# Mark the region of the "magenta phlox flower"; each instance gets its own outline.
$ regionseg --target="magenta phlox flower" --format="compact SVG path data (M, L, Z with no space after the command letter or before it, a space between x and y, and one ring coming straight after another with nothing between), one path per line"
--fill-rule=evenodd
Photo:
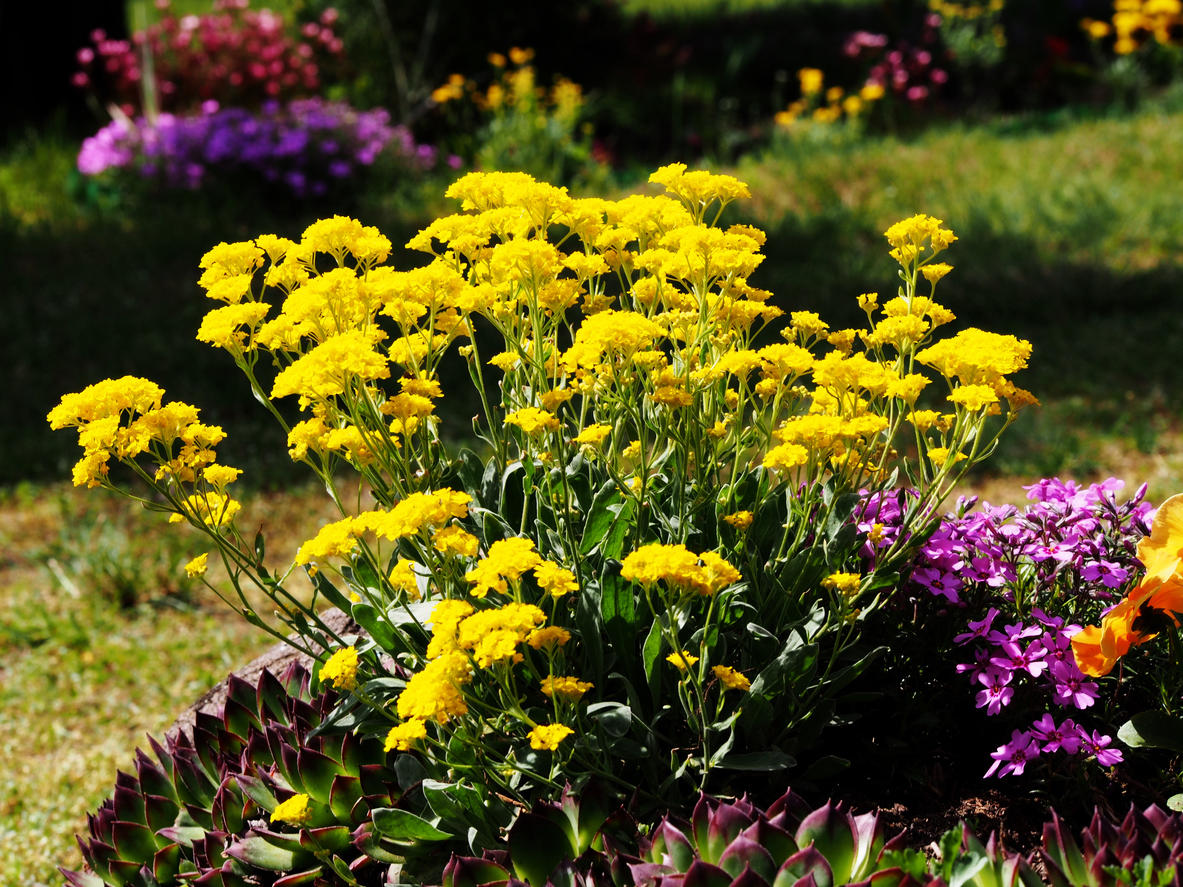
M1076 754L1081 746L1080 729L1071 718L1065 719L1058 727L1050 713L1045 713L1040 719L1032 723L1030 732L1042 745L1040 750L1044 753L1052 753L1058 751L1062 751L1069 755Z
M1123 753L1118 749L1109 748L1112 742L1112 737L1102 734L1094 730L1091 734L1084 728L1078 728L1078 732L1081 742L1081 753L1095 758L1099 765L1109 767L1123 760Z
M941 570L936 567L923 567L913 571L912 576L913 581L930 591L933 595L945 597L950 603L961 604L961 599L959 593L963 585L962 580L954 573Z
M955 669L958 674L967 674L971 681L978 682L981 675L990 667L989 658L989 651L984 648L978 648L973 651L974 659L973 663L960 663L956 665Z
M976 693L976 708L986 708L988 715L997 715L1001 708L1009 704L1014 694L1014 689L1009 686L1011 679L1011 672L991 666L987 668L977 676L978 682L984 685L984 689Z
M954 636L954 643L961 645L967 643L972 640L985 637L990 630L994 619L999 615L999 610L991 606L983 619L975 621L971 620L967 625L971 631Z
M994 761L983 777L988 778L996 773L1000 777L1008 775L1021 775L1027 763L1040 755L1040 744L1030 732L1014 730L1010 741L990 754Z
M1061 660L1053 661L1049 672L1054 684L1054 698L1060 704L1066 706L1071 705L1079 709L1091 707L1096 701L1099 695L1097 684L1086 679L1077 666L1073 657L1069 656Z
M1044 659L1046 652L1037 641L1030 644L1025 649L1015 641L1007 641L997 647L1001 654L990 658L989 662L997 668L1013 671L1025 671L1033 677L1038 677L1048 668L1048 664Z
M1113 561L1099 560L1084 565L1081 571L1081 577L1089 581L1099 581L1107 587L1112 589L1120 587L1127 579L1129 575L1129 571Z
M986 636L987 640L997 645L1008 643L1040 636L1044 632L1038 625L1028 626L1020 622L1004 626L1002 630L992 630Z

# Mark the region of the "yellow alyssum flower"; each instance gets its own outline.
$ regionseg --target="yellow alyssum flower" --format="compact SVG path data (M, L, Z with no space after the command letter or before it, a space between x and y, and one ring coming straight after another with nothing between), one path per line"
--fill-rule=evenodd
M947 400L972 412L997 404L999 399L992 386L981 384L972 384L958 386L947 396Z
M469 710L460 688L471 681L471 667L467 654L454 650L442 654L439 658L429 661L423 670L412 675L397 700L397 710L399 717L405 720L416 719L445 723L449 718L463 716Z
M418 583L418 577L414 569L414 562L405 559L400 557L389 574L388 579L392 587L401 591L413 601L419 600L421 596Z
M526 643L535 650L553 650L558 647L564 646L571 638L570 632L562 627L550 625L536 629L527 636Z
M535 567L543 561L537 552L533 541L522 537L513 537L495 542L489 548L487 555L471 570L466 573L465 578L474 585L470 592L474 597L484 597L491 589L504 593L507 589L506 580L516 581L527 571Z
M505 424L511 424L521 428L524 433L531 436L543 433L556 431L560 426L559 420L549 411L533 407L525 407L509 413L504 418Z
M738 530L742 531L748 529L752 524L754 517L753 512L747 510L743 510L724 516L723 519L726 523Z
M595 447L600 446L612 431L612 426L604 424L593 424L582 430L573 440L574 443Z
M321 681L331 684L338 689L348 691L355 689L357 685L356 679L359 661L356 647L348 646L339 649L333 653L321 668L320 673Z
M793 443L783 443L767 451L762 462L763 467L773 470L786 471L805 465L809 460L809 450L799 444Z
M302 403L323 400L343 393L354 379L365 381L388 378L390 374L389 362L374 349L375 340L381 333L351 330L328 338L279 372L273 383L271 398L277 398L295 394L301 397Z
M71 426L76 427L101 419L119 415L123 413L145 413L160 407L165 390L149 380L131 376L124 376L117 379L108 379L88 386L80 392L65 395L57 406L52 409L47 416L50 427L55 430Z
M190 560L184 567L186 576L193 578L204 574L207 570L209 553L206 552Z
M185 509L188 514L200 520L214 530L231 523L241 508L241 503L221 493L212 491L211 492L188 495L185 501ZM170 524L184 521L185 515L174 512L169 519Z
M822 580L822 586L835 591L845 596L852 596L858 593L862 579L861 574L848 572L834 572Z
M732 689L742 691L746 691L750 689L751 683L749 679L741 673L727 666L719 665L712 666L712 671L722 684L728 689Z
M535 726L529 733L530 748L537 750L556 750L562 741L573 734L574 730L566 725L556 724Z
M586 692L594 687L594 683L582 681L572 676L558 676L550 675L541 680L541 690L544 695L552 698L556 697L565 701L578 701Z
M991 333L975 328L968 328L921 351L916 356L917 361L934 368L946 378L959 381L962 385L983 384L994 386L1002 382L1003 377L1025 368L1032 351L1031 344L1014 336Z
M714 594L739 580L742 575L728 562L715 552L693 553L681 544L650 543L629 554L622 563L621 577L645 586L653 586L660 582L674 590L706 595Z
M535 579L541 589L553 597L557 598L569 593L578 591L579 587L575 574L559 565L549 561L543 561L534 568Z
M467 557L475 557L479 548L479 540L460 526L449 526L436 531L432 537L432 543L434 548L442 553L450 553Z
M276 806L270 815L270 823L281 822L291 825L300 826L310 821L312 813L310 807L310 796L303 793L297 793Z
M246 347L248 336L252 335L257 327L270 310L270 306L265 303L249 301L213 309L204 316L196 335L196 340L233 352L240 351Z
M699 661L699 657L693 655L684 650L680 650L670 654L665 659L675 666L681 672L685 672L696 663Z
M414 742L426 738L427 733L424 719L412 718L392 727L385 738L384 751L409 751L413 746Z
M927 449L927 456L934 466L942 467L952 458L954 463L965 460L967 457L963 452L951 453L949 449L945 447L935 447Z
M811 96L821 92L824 82L824 74L820 69L807 67L801 69L797 72L801 91L804 96Z

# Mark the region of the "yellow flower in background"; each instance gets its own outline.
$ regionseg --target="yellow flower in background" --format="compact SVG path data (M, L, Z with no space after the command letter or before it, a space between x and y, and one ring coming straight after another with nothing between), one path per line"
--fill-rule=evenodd
M558 419L551 413L546 410L533 407L526 407L507 414L504 420L507 424L511 424L521 428L524 433L531 436L547 432L557 431L560 426Z
M559 724L549 724L547 725L539 725L532 729L529 735L530 747L536 750L556 750L562 741L575 732L572 728Z
M676 667L679 671L684 673L692 666L699 661L699 657L689 654L687 651L681 650L667 655L666 660Z
M811 96L820 93L823 87L824 81L824 75L822 71L816 68L807 68L800 69L797 73L801 91L804 96Z
M748 529L752 524L754 517L753 512L746 510L723 516L723 519L726 523L738 530L742 531Z
M348 646L339 649L333 653L321 668L320 673L321 681L331 684L339 690L349 691L355 689L357 685L356 679L359 661L356 647Z

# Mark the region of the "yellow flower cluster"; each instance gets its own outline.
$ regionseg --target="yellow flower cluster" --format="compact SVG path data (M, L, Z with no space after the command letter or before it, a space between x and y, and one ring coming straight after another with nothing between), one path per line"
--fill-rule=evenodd
M621 576L627 580L651 587L663 583L669 590L710 596L739 581L741 576L737 569L715 552L693 553L682 544L651 543L629 554L622 563Z
M166 482L179 500L178 510L171 518L174 522L188 519L217 529L230 523L241 505L223 493L225 486L238 478L240 470L217 464L215 448L226 436L220 427L199 422L198 409L182 402L162 403L164 390L146 379L128 376L96 383L79 392L65 395L47 417L52 429L76 428L83 455L73 468L73 484L94 487L106 484L111 459L137 464L140 456L155 461L154 480ZM182 491L196 485L202 487L187 495Z
M299 826L308 822L311 818L310 799L309 795L302 793L297 793L276 806L269 816L272 823L281 822L291 825Z
M358 654L356 648L352 646L347 646L339 649L333 653L320 669L320 681L333 685L340 690L350 691L357 687Z
M1183 2L1179 0L1114 0L1114 11L1110 22L1087 19L1082 20L1081 25L1092 38L1099 40L1112 36L1114 40L1113 49L1119 55L1129 55L1151 40L1165 46L1179 46L1183 32Z
M887 92L881 84L869 81L856 91L848 93L843 87L836 86L826 89L824 72L816 68L802 68L797 73L801 96L773 116L775 125L789 131L804 118L820 124L832 124L843 120L854 121L866 114L872 104L882 99Z
M468 494L445 488L434 492L414 493L408 495L389 510L372 510L333 522L321 528L317 535L303 544L298 551L295 560L296 564L303 565L335 558L347 558L356 550L359 539L368 532L380 539L391 541L443 528L450 520L467 518L470 498ZM446 544L467 549L471 548L464 539L459 539L455 529L445 536Z

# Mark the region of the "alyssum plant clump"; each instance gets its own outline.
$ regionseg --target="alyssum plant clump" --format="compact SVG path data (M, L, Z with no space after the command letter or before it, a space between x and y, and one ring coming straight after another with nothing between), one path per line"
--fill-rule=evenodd
M749 279L760 263L764 234L749 226L718 227L723 209L749 189L732 177L688 170L679 163L653 174L665 195L575 199L524 174L470 173L450 188L462 211L437 220L408 243L431 261L407 272L385 265L392 244L376 230L341 216L317 222L297 242L271 235L213 248L202 260L201 286L218 305L203 319L197 339L227 351L286 433L290 455L318 475L340 512L279 572L264 565L262 539L244 536L230 488L241 472L217 460L224 432L144 378L106 380L65 398L48 416L53 428L75 427L83 450L74 483L116 489L195 527L207 547L186 568L200 576L213 556L229 576L228 600L249 620L320 656L319 680L343 694L331 724L383 740L387 750L466 810L475 792L487 809L513 811L593 782L625 797L645 816L705 790L731 789L740 774L786 770L843 711L843 692L883 652L862 642L862 626L899 579L895 572L936 524L939 504L964 471L989 455L997 436L1033 398L1008 378L1025 366L1031 346L1013 337L970 328L945 339L934 332L954 318L933 296L951 266L935 260L956 238L938 219L915 215L886 231L901 280L896 297L859 296L867 328L831 331L815 313L791 312L780 341L757 345L757 332L783 313ZM482 404L483 453L449 453L441 438L439 367L453 348L466 365ZM898 538L865 567L854 515L866 495L908 485ZM366 634L341 638L317 615L323 603L346 609ZM245 593L251 583L264 590L283 625L272 626ZM288 580L301 569L315 582L311 600L295 595ZM346 497L342 470L360 475L362 495ZM294 398L301 420L291 425L275 402Z

